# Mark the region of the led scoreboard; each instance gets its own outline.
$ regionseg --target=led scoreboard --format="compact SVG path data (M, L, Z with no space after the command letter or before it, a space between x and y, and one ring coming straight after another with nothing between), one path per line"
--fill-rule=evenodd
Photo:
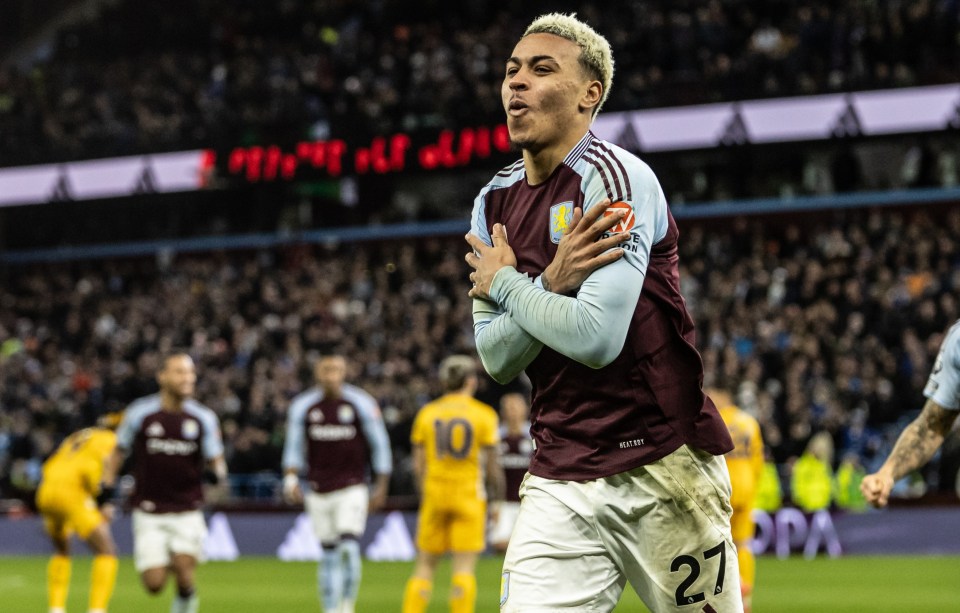
M505 156L511 150L506 124L493 126L467 127L458 131L444 130L431 139L417 139L406 133L398 133L384 137L376 137L362 146L352 146L343 140L301 141L292 146L266 145L235 147L223 153L207 150L207 164L216 167L219 176L236 177L251 183L293 181L301 179L334 178L346 175L379 175L416 171L435 171L465 167L477 162Z

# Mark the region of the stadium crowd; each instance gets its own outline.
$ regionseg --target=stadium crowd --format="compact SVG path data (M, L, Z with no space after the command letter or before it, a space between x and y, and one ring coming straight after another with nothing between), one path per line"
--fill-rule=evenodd
M0 65L0 166L186 148L289 142L304 138L368 138L372 135L501 121L499 90L505 58L521 28L533 15L548 11L574 11L610 37L617 59L616 83L605 109L611 111L755 98L896 87L960 81L960 4L955 0L859 0L841 3L806 0L767 3L760 0L638 0L597 3L564 1L507 3L473 0L458 3L336 0L284 0L275 4L244 0L121 0L91 4L100 7L85 21L64 27L53 40Z
M409 431L415 411L438 393L435 368L446 355L474 351L462 238L298 247L253 253L222 253L169 259L80 262L7 269L0 296L0 497L28 497L37 482L41 462L66 433L153 390L160 355L171 347L187 347L200 368L197 397L221 416L231 474L277 476L287 403L310 382L310 358L328 350L344 351L351 363L350 380L371 392L382 406L393 444L396 468L391 495L410 495ZM682 287L697 326L707 377L738 381L738 403L758 416L774 462L789 467L817 432L828 432L841 458L852 458L869 469L884 457L893 438L916 407L945 328L960 317L960 211L935 209L905 212L883 209L771 220L763 217L681 225ZM505 390L488 381L479 396L494 405Z

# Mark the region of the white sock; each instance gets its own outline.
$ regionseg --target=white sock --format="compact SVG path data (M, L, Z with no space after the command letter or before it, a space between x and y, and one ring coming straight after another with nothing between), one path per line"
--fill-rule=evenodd
M171 613L197 613L199 606L199 599L196 593L195 593L186 598L182 598L178 595L175 595L171 604Z
M339 613L355 613L355 603L352 599L344 598L341 602Z

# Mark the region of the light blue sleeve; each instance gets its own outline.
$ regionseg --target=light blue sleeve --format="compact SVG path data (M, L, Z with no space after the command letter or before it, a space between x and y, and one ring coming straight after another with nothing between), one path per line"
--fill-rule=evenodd
M283 450L282 463L284 471L289 470L301 471L305 464L305 451L304 428L306 412L310 405L309 400L302 394L294 398L288 410L285 441Z
M481 299L473 299L473 312L475 340L478 354L485 369L492 378L500 383L507 383L520 374L541 351L543 344L524 330L509 313L505 313L495 302ZM492 189L488 185L475 200L471 221L471 233L477 236L487 245L492 245L492 241L487 229L485 213L485 196Z
M205 460L211 460L224 455L224 449L218 416L208 408L204 407L198 413L197 417L203 424L203 432L202 449Z
M128 452L131 450L135 438L146 415L158 409L159 407L159 398L156 396L149 396L136 400L128 406L118 427L116 433L118 447Z
M349 398L357 408L363 431L371 450L371 464L373 472L380 475L392 473L392 458L389 437L379 408L374 398L356 387Z
M950 329L941 345L940 350L924 390L924 396L946 409L960 410L960 322L956 322Z
M623 243L624 258L596 270L584 281L575 298L547 292L512 267L501 269L494 278L490 292L492 297L525 331L545 345L574 360L592 368L601 368L614 360L622 350L636 304L639 298L653 245L665 236L667 225L667 204L653 171L637 159L630 169L631 184L635 187L633 201L629 201L635 217L629 242ZM598 203L605 197L603 191L595 186L597 180L588 180L584 193L586 202Z

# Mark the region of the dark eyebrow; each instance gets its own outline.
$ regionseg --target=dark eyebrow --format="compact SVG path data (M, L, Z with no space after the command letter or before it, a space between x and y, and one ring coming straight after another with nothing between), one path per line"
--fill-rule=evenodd
M541 61L549 61L555 64L559 64L556 59L552 56L546 55L540 55L536 56L532 56L527 63L531 64L535 64ZM515 56L510 58L506 61L507 65L511 63L520 64L524 63L517 57Z

